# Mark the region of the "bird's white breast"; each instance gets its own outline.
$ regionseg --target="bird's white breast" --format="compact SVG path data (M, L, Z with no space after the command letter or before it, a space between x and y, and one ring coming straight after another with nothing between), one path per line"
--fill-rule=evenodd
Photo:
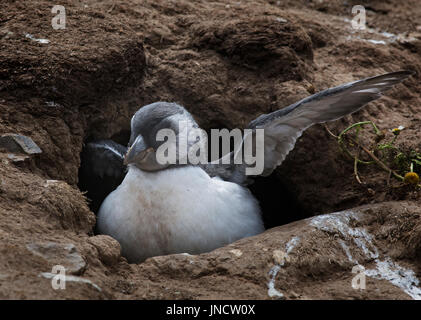
M234 183L223 181L218 178L210 178L207 173L198 167L188 166L153 172L144 172L131 165L122 184L105 199L99 211L97 224L99 232L114 237L121 245L123 254L132 262L138 262L152 256L184 252L195 254L209 251L232 242L241 238L258 234L264 230L259 205L248 189Z

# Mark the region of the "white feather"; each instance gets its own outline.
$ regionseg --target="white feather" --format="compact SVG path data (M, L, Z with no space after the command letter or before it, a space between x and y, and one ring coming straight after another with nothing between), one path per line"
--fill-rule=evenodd
M380 89L376 88L368 88L370 89L365 89L352 92L353 94L362 93L379 93L380 91Z
M176 253L186 253L195 254L210 251L244 237L252 236L264 231L259 205L248 189L234 183L224 181L218 178L210 178L208 174L199 167L188 166L154 172L144 172L130 165L127 175L121 185L106 198L102 204L98 214L98 229L100 233L109 235L118 240L122 248L122 253L132 262L138 262L152 256Z

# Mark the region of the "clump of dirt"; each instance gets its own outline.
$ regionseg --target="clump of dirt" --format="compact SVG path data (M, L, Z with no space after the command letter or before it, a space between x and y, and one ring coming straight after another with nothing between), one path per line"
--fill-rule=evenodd
M353 122L372 119L382 131L401 125L406 127L399 139L407 148L420 150L421 90L419 78L421 71L420 8L414 0L396 6L393 2L370 1L366 3L368 31L354 31L351 26L353 1L258 1L254 2L218 1L213 2L132 0L119 1L60 1L67 11L66 30L54 30L51 25L51 2L44 0L23 3L7 0L0 3L0 133L17 133L31 137L43 152L23 161L15 161L8 150L0 150L0 298L82 298L231 297L258 298L267 297L267 274L272 254L270 235L245 240L246 247L263 241L259 251L250 252L251 257L260 257L254 266L252 258L244 260L250 265L246 282L227 266L235 255L224 249L214 256L195 257L197 279L189 289L181 285L189 277L174 266L169 258L158 258L143 266L129 265L118 253L118 246L112 239L93 236L95 216L89 209L87 200L77 186L81 151L85 142L101 138L111 138L123 144L127 142L131 116L140 106L157 101L175 101L186 107L206 131L212 127L241 128L260 114L271 112L325 88L377 74L404 69L414 70L418 73L359 112L328 125L336 135ZM342 155L336 142L321 125L306 131L284 163L267 181L258 181L254 193L263 200L268 225L273 226L317 214L352 208L358 205L408 200L413 214L410 219L400 212L398 220L393 220L393 214L402 202L392 202L387 219L387 230L375 237L385 236L396 259L418 259L420 232L416 208L420 191L408 188L393 188L387 185L387 174L373 166L359 167L362 185L353 177L353 163ZM80 275L93 283L73 281L63 292L52 290L49 281L39 274L51 271L51 263L27 250L27 244L36 243L72 243L88 265ZM332 297L355 297L355 293L338 280L330 284L322 281L332 253L328 244L310 260L313 269L306 273L292 267L287 278L295 278L296 295L290 293L289 298L325 298L322 287L336 292ZM177 295L166 292L164 282L172 282L171 288L182 287ZM278 190L286 190L285 204L272 208L279 200ZM344 267L335 268L338 279L344 274ZM201 296L202 284L213 286ZM315 233L314 244L325 237ZM227 285L245 288L226 291ZM401 297L397 292L385 290L393 297ZM377 214L388 211L381 206ZM270 185L272 192L264 192ZM49 40L41 43L35 39Z
M195 35L194 44L201 48L206 48L214 50L229 59L231 63L236 64L248 69L256 70L268 77L276 77L281 81L306 79L311 73L311 68L306 64L306 60L311 66L313 55L311 39L300 25L278 16L256 17L247 21L239 20L226 22L222 21L213 21L195 27Z
M79 156L86 135L85 128L95 129L96 123L105 120L103 116L110 96L120 95L129 87L142 82L146 61L141 37L125 27L121 19L106 19L102 13L89 5L84 6L73 1L65 1L61 4L67 9L66 29L54 30L50 22L54 16L51 12L52 5L47 1L39 1L23 4L5 0L1 5L0 37L2 49L0 53L0 111L3 119L0 124L1 132L18 132L31 135L43 151L38 166L51 177L65 180L73 185L77 184L77 173L80 161ZM50 41L46 45L33 39L44 39Z
M67 9L66 29L54 29L51 24L54 16L51 11L52 5L47 1L38 1L25 4L6 0L2 5L2 41L0 77L2 81L0 89L15 98L26 100L34 96L58 103L63 102L73 105L96 103L99 97L112 91L116 94L130 84L140 83L145 65L145 58L141 39L125 28L123 22L117 19L105 19L105 16L90 6L83 6L73 1L63 1L62 6ZM46 44L37 42L36 39L44 39L50 42Z

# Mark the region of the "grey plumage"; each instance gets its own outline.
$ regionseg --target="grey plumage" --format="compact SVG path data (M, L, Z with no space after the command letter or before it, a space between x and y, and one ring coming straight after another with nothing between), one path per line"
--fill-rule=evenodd
M183 121L187 122L191 128L199 128L197 123L189 112L183 107L176 103L164 102L155 102L139 109L132 118L131 123L131 134L129 142L129 147L131 146L138 135L141 134L149 146L156 149L161 143L156 141L156 135L159 130L164 129L171 129L178 134L179 130L178 122Z

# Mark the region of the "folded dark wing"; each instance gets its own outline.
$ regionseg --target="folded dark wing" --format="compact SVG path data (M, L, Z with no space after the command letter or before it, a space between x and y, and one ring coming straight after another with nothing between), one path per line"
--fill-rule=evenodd
M87 191L87 195L91 202L91 209L97 211L100 205L107 195L119 186L124 178L126 171L123 161L127 148L111 140L100 140L86 144L81 155L81 165L79 173L79 186L82 191Z

